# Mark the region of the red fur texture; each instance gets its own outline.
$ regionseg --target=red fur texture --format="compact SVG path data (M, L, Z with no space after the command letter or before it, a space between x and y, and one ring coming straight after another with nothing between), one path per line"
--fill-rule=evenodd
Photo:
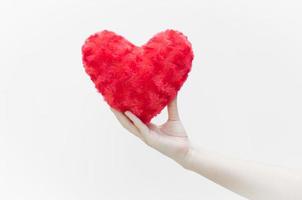
M140 47L136 46L125 39L121 36L109 31L105 30L90 36L85 42L82 48L82 58L85 69L99 92L103 95L106 102L112 107L122 112L129 110L140 118L144 123L148 123L155 116L173 99L187 78L190 71L193 58L193 52L190 43L182 33L174 30L167 30L157 34L144 45Z

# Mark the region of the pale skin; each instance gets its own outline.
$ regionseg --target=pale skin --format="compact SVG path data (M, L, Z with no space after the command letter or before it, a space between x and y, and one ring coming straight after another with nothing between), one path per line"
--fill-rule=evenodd
M177 162L186 169L197 173L230 190L238 194L251 200L302 200L302 174L301 170L292 170L285 168L246 160L238 159L194 147L190 143L189 138L180 119L177 104L177 97L167 106L168 112L168 119L163 125L156 125L152 123L145 124L137 117L129 111L123 113L111 108L111 109L122 126L149 146Z

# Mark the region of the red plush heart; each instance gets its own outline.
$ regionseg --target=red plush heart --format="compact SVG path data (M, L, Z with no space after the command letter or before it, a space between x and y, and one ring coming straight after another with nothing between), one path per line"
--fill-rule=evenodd
M190 42L187 39L182 33L172 30L167 30L157 34L144 45L140 47L134 45L122 37L110 31L105 30L90 36L85 42L82 48L83 62L86 71L89 75L95 86L110 106L122 112L129 110L141 119L143 122L148 123L156 115L174 98L186 79L191 68L193 58L193 54Z

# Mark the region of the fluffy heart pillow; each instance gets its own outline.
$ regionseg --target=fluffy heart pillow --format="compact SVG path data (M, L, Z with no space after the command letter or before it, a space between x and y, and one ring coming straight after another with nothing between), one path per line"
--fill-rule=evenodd
M167 30L157 34L144 45L140 47L136 46L125 39L121 36L109 31L105 30L90 36L85 42L82 48L82 58L85 69L99 92L103 95L106 102L112 107L122 112L129 110L140 118L143 122L147 123L163 109L175 96L187 78L190 71L193 58L193 54L191 44L183 34L174 30Z

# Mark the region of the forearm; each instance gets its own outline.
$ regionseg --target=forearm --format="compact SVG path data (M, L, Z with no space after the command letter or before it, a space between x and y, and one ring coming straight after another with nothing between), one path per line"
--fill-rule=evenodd
M301 172L286 169L279 167L261 164L259 163L231 158L211 152L199 149L192 148L189 152L185 160L182 165L187 169L191 170L234 192L249 199L254 200L302 200L302 177Z

